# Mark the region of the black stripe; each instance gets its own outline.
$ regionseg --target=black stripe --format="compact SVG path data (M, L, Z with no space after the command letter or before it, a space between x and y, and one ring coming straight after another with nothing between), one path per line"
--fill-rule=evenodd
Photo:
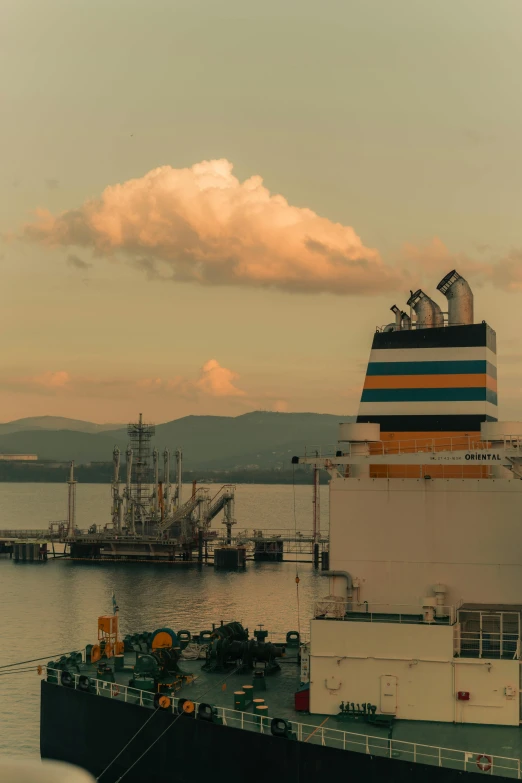
M486 374L495 379L497 378L497 367L485 360L451 360L447 361L405 361L369 362L366 376L394 376L468 374Z
M384 415L363 415L357 417L357 423L380 423L381 432L448 432L452 431L469 432L479 432L481 422L498 420L494 417L486 415Z
M477 387L410 388L406 387L400 388L366 389L362 390L361 403L402 402L436 402L475 401L486 401L497 406L497 393L483 386Z
M382 332L376 333L373 338L372 349L442 348L472 347L486 347L496 354L496 333L485 323L462 326L446 327L402 331Z

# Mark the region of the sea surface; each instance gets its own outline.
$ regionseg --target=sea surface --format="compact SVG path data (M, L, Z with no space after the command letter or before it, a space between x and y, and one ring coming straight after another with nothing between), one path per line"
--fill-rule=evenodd
M291 562L255 564L249 560L245 573L215 572L212 566L179 566L111 563L101 564L50 560L46 563L15 563L6 556L0 556L0 666L45 656L44 663L64 652L80 649L97 639L97 616L111 612L111 597L114 590L120 612L120 632L152 631L161 626L199 631L221 621L239 621L252 630L259 623L279 637L297 628L307 634L314 601L326 593L325 580L307 564ZM238 529L286 529L310 532L312 524L312 488L306 485L237 485L235 517ZM8 670L0 668L0 754L39 755L39 679L35 662L30 672L7 674ZM56 484L0 483L0 529L46 528L49 522L65 519L67 504L67 486ZM109 521L110 487L98 485L77 485L77 523L80 528ZM322 531L328 530L328 486L321 488ZM297 608L296 569L299 573L299 614ZM185 487L185 498L189 497L190 487ZM213 526L220 527L220 517Z

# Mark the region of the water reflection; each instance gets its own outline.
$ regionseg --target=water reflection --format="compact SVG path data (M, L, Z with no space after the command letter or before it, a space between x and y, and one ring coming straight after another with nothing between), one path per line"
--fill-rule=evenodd
M212 622L239 620L251 630L259 623L278 635L297 628L306 633L314 600L325 593L325 581L307 565L299 564L300 617L298 618L295 580L296 566L295 562L255 564L249 561L246 573L215 572L212 566L77 563L59 561L37 564L17 564L0 556L0 593L2 597L2 632L0 636L0 663L8 663L47 654L52 658L59 653L81 647L95 639L97 615L110 612L112 591L117 595L122 633L150 630L163 626L196 631L211 627ZM39 753L39 678L35 672L27 675L0 676L0 751L14 753ZM65 487L58 485L0 484L0 528L26 528L45 527L48 520L63 518L66 501ZM236 513L239 528L294 528L292 486L238 486ZM81 527L107 521L110 496L108 488L101 485L80 485L78 489L78 522ZM300 486L295 489L297 528L304 532L311 528L311 487ZM323 529L327 528L327 487L322 487Z

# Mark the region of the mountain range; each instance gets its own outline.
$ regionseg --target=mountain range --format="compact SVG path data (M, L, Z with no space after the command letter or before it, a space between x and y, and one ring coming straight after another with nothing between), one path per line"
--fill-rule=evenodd
M310 413L281 413L257 411L235 417L217 416L189 416L157 425L153 444L161 453L165 447L174 452L178 447L183 450L184 465L188 469L226 470L239 467L288 468L293 454L303 454L305 447L334 445L337 440L337 428L340 421L353 421L355 417ZM9 454L30 453L37 454L39 459L60 462L73 460L78 464L110 461L115 445L124 453L128 441L126 425L102 425L59 417L36 417L0 424L0 453Z
M67 430L85 432L99 432L110 430L121 429L125 427L124 423L100 424L63 417L42 416L40 417L27 417L0 424L0 435L13 433L22 431L45 430Z

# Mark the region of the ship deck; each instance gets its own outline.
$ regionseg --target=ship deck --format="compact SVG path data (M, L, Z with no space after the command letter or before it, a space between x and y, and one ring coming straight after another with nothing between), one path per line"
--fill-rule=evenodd
M394 723L392 729L367 723L361 719L340 719L336 716L298 712L294 709L294 694L300 687L300 668L297 658L297 649L287 648L286 656L280 660L280 670L265 677L266 690L253 694L265 700L268 716L289 720L299 740L377 755L384 755L484 774L476 764L482 753L493 759L493 767L485 774L494 774L514 779L522 779L522 733L519 727L440 723L401 720ZM253 682L253 673L241 674L232 669L224 672L208 672L203 669L204 659L180 659L180 668L185 675L192 675L192 681L184 681L182 687L172 692L173 699L171 709L176 712L179 699L188 699L196 704L203 703L215 706L224 723L258 731L253 707L248 705L242 713L234 709L234 692ZM84 674L91 678L98 696L142 704L146 708L153 708L154 694L137 690L129 685L136 659L136 652L126 652L124 658L124 671L114 671L114 684L97 679L97 663L81 663L74 676L76 688L80 674ZM265 731L270 732L269 719Z

